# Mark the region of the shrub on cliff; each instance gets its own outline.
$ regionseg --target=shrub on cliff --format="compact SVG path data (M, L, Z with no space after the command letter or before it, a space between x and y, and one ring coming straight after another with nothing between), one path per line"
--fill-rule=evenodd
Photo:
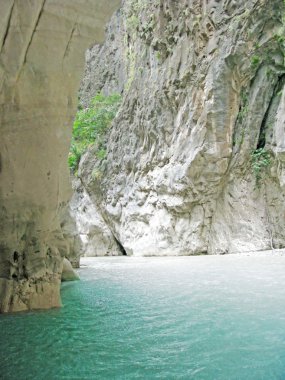
M105 138L106 132L117 112L121 101L121 96L117 94L106 96L99 94L93 98L89 107L85 109L81 109L77 112L73 126L73 130L71 146L68 160L69 166L72 172L76 171L78 167L82 154L85 153L88 147L96 143L97 150L96 154L99 159L103 159L106 154Z
M261 183L262 177L266 170L271 164L271 157L269 151L268 151L264 148L260 148L258 149L257 149L251 153L251 163L252 169L256 179L256 187L259 188L261 187Z

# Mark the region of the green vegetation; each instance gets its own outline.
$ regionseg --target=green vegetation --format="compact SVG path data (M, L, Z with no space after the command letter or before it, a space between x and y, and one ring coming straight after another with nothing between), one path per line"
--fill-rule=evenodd
M239 123L242 123L248 113L248 109L249 107L248 103L249 103L248 95L245 89L242 89L241 92L241 102L240 109L238 113L237 119Z
M252 56L251 60L251 64L252 68L256 69L259 65L261 61L260 57L256 55Z
M256 179L256 184L257 188L260 188L261 184L262 175L270 165L271 163L271 157L269 152L264 148L261 148L257 149L251 153L251 163L252 169Z
M127 30L131 33L135 33L139 25L139 20L138 16L133 14L134 15L129 16L126 21L126 26Z
M117 94L114 94L110 96L106 96L99 94L92 99L90 107L85 109L79 109L76 115L73 127L73 133L70 151L68 160L69 166L72 172L76 171L78 167L82 154L84 154L89 147L96 144L96 155L98 159L103 160L106 155L105 137L107 130L115 116L118 110L121 100L121 96Z
M149 3L145 0L133 0L129 2L128 6L126 6L126 12L125 16L126 22L126 29L129 34L134 37L136 36L140 22L139 15L147 8L148 4Z

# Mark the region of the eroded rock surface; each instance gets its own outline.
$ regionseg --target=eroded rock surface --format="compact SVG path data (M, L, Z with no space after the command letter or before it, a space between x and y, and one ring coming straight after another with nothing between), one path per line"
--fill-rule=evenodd
M65 282L66 281L75 281L80 279L79 275L76 272L73 268L71 262L66 258L64 258L63 261L63 265L61 277L61 281Z
M101 215L100 206L98 206L92 200L87 192L78 180L73 181L74 187L74 194L70 203L70 212L73 220L76 221L76 227L77 239L79 239L81 245L80 256L116 256L122 254L120 248L107 224Z
M284 23L284 2L280 0L197 1L193 0L171 1L125 0L121 13L113 18L108 30L108 39L103 47L95 46L88 54L87 76L82 84L81 99L85 106L95 93L102 90L106 93L117 91L124 93L123 103L108 137L108 153L105 160L97 161L91 151L81 162L79 174L86 190L113 234L129 255L185 255L201 253L230 253L285 247L285 208L284 195L285 161Z
M36 308L48 308L60 305L59 289L62 266L62 257L68 254L68 246L61 229L59 217L71 194L67 163L72 121L77 104L77 90L83 69L85 49L95 42L103 42L105 23L119 4L120 0L60 0L5 0L0 2L1 23L0 28L0 125L1 134L0 149L0 311L15 311Z

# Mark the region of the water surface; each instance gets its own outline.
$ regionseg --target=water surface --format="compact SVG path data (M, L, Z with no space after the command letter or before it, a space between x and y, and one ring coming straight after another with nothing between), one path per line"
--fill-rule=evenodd
M264 380L285 379L285 257L262 257L216 256L212 257L156 258L135 258L131 257L84 259L82 264L89 265L80 269L81 282L63 283L62 290L63 308L46 312L34 312L0 316L0 379L8 380L105 379L189 379L214 380L249 379Z

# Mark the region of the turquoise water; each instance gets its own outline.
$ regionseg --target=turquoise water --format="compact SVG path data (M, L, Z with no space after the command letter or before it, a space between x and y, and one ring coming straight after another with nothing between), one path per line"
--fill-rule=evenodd
M107 258L84 260L90 266L80 269L81 281L62 285L63 309L47 311L0 316L0 380L108 379L193 379L214 380L249 379L264 380L285 379L285 257L248 257L221 256L215 257L171 258Z

